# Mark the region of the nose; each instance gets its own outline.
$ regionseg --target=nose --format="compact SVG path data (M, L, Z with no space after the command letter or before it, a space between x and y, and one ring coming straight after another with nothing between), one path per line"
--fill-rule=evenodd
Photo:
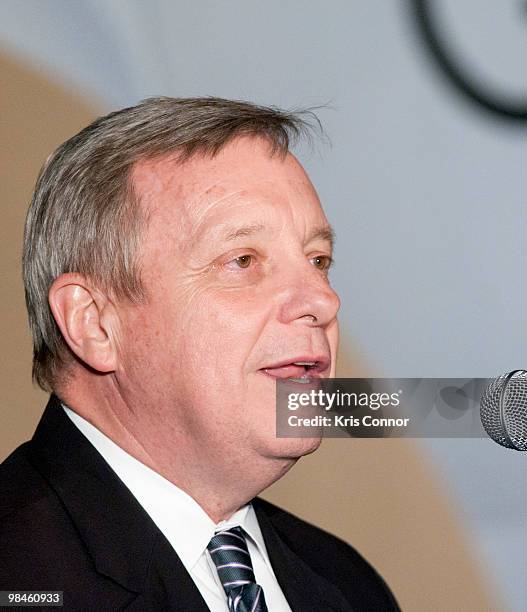
M279 313L279 320L284 323L298 321L312 327L326 327L335 319L340 306L340 300L337 294L330 285L328 279L310 263L307 262L301 273L297 268L295 275L289 275L284 284Z

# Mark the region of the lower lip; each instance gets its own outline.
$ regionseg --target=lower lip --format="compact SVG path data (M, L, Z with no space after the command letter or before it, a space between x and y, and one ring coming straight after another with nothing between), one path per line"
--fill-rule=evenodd
M299 378L287 378L275 376L267 371L263 370L259 370L259 372L274 380L281 380L290 382L294 383L305 384L310 384L314 382L314 380L318 380L320 377L317 372L313 375Z

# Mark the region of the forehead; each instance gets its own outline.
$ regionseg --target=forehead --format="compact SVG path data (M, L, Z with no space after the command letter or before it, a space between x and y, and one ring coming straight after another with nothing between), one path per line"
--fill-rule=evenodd
M293 155L289 153L285 156L277 154L272 155L269 143L263 139L239 138L226 146L213 158L197 155L182 163L176 159L168 157L141 162L133 169L132 178L135 190L148 216L152 232L166 233L175 228L181 236L189 237L209 225L220 225L229 218L241 221L245 218L263 217L259 221L266 222L265 218L279 213L283 216L293 211L308 217L318 216L317 222L324 217L316 192L303 168Z

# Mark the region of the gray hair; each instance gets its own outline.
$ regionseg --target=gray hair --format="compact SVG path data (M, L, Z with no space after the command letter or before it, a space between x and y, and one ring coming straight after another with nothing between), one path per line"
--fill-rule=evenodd
M310 134L312 128L322 129L313 111L288 112L247 102L212 98L178 98L156 97L99 118L63 144L48 158L38 177L25 225L23 255L23 275L28 316L33 340L33 379L43 390L52 391L73 357L54 319L48 303L48 292L54 280L64 273L79 273L92 281L96 286L117 298L139 303L146 299L138 262L138 249L146 221L130 178L134 165L140 161L170 154L183 161L198 153L212 157L234 138L247 135L264 137L270 142L272 154L286 155L293 139Z

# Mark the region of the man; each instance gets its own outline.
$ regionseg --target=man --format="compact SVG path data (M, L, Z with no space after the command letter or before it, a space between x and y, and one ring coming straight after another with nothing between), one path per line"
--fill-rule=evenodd
M26 224L23 264L29 318L34 340L34 379L53 394L33 439L16 450L1 467L0 588L4 590L61 590L67 610L332 610L397 610L393 597L376 572L348 545L255 497L321 443L319 438L278 439L275 434L275 380L333 375L338 336L337 313L339 302L327 279L332 255L332 233L314 189L300 164L288 151L290 137L300 135L308 125L298 116L246 103L215 99L153 99L99 119L61 146L46 163L38 180Z

